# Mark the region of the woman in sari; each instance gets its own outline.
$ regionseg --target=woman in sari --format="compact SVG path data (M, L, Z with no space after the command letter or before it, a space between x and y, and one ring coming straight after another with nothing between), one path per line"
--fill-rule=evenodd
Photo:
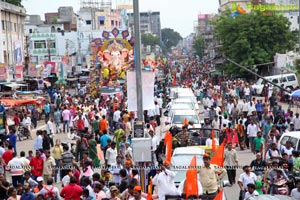
M96 149L97 143L95 139L94 140L94 135L91 135L91 136L88 142L89 157L91 158L93 163L93 167L98 167L100 166L100 162L98 158L97 147Z

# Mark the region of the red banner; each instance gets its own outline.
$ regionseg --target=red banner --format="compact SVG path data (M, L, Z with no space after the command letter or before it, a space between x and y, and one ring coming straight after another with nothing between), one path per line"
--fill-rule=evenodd
M15 68L15 75L16 81L23 81L23 66L21 65L17 66Z

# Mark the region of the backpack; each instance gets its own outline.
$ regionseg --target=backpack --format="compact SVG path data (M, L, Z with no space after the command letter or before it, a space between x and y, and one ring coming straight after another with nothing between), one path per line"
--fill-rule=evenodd
M52 200L56 199L56 197L55 199L56 195L53 191L54 188L53 185L51 189L49 189L45 187L46 192L47 191L44 196L46 200Z

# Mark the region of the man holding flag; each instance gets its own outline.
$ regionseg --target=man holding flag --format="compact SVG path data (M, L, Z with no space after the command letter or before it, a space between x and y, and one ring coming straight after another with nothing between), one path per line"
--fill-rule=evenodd
M202 199L205 200L214 200L218 193L218 180L221 180L226 174L226 170L221 166L219 166L215 164L211 164L211 160L209 155L208 154L204 154L203 161L204 161L204 165L203 167L199 169L199 174L201 178L200 181L203 188L203 192ZM224 160L221 161L224 162Z

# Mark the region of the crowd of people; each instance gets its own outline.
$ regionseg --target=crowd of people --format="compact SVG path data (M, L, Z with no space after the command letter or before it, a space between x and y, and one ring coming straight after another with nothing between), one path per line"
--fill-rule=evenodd
M185 189L188 183L183 180L177 189L174 182L175 172L171 170L171 164L164 161L165 149L161 131L163 109L172 103L168 96L170 92L169 87L188 87L192 89L197 99L205 108L198 113L204 118L203 128L220 129L220 136L217 140L217 144L226 143L224 169L210 163L211 157L205 153L203 158L204 167L198 170L200 177L198 181L198 193L202 199L214 199L220 190L219 181L227 175L231 186L238 185L241 190L239 198L243 200L251 196L258 195L265 193L276 194L280 187L276 185L276 181L287 179L283 185L288 185L287 194L300 200L300 186L295 178L291 180L290 173L295 177L299 173L300 161L299 152L294 149L295 145L289 141L282 145L278 145L279 140L282 135L288 132L300 129L300 122L299 113L295 113L290 109L285 111L276 97L273 89L269 89L263 101L254 97L250 84L240 80L232 80L211 75L208 66L195 61L187 61L180 63L169 63L162 69L166 79L155 81L155 109L144 111L145 129L145 137L153 138L151 149L152 161L148 166L160 166L149 168L147 175L150 183L150 176L154 187L151 198L163 200L169 195L178 195L185 196ZM20 199L24 200L41 199L64 199L69 200L84 199L143 200L150 196L142 187L140 172L134 160L132 144L133 132L132 124L136 119L137 113L127 111L126 87L123 87L123 97L113 95L105 98L100 94L92 99L86 85L85 92L80 92L79 87L75 94L56 89L49 96L49 100L44 106L46 130L36 131L36 137L34 141L33 151L29 151L27 157L24 151L18 151L17 140L17 129L11 128L6 140L0 141L0 199L7 199L11 200ZM14 120L17 127L24 119L32 135L37 125L37 117L33 109L15 115ZM237 150L246 151L257 157L249 165L243 166L243 172L237 180L236 174L239 164ZM61 141L56 137L60 134L64 134L73 145ZM190 121L185 127L181 127L185 132L195 124ZM212 145L211 139L206 143L207 147ZM182 141L183 146L190 145Z

